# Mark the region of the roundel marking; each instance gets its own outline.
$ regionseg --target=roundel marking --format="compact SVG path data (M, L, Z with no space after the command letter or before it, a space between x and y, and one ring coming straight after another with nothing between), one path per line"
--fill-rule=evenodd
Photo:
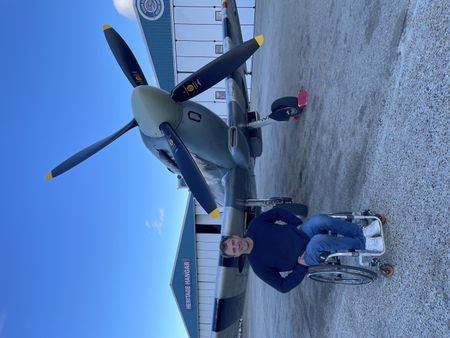
M162 15L164 12L164 1L162 0L139 0L138 3L138 10L141 15L146 19L150 21L155 21L159 19Z

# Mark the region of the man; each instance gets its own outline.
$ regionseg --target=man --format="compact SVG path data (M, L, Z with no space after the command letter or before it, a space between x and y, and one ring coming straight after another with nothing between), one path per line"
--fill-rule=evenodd
M378 222L373 222L362 230L357 224L325 215L315 215L302 224L302 220L297 217L288 210L280 208L274 208L259 215L252 220L244 237L234 236L225 237L220 244L221 254L226 257L238 257L243 254L248 254L249 263L258 277L279 291L285 293L297 286L302 281L308 270L308 266L320 264L320 255L325 252L334 252L347 249L382 251L383 247L383 241L381 237L372 237L380 234L380 228ZM323 233L329 231L343 235L339 237L331 236ZM293 271L285 277L280 276L281 271ZM286 223L281 225L279 221Z

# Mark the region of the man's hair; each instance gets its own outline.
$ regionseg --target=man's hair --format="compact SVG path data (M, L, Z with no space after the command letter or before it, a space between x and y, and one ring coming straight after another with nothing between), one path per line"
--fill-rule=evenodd
M232 237L233 236L224 236L221 241L220 244L219 249L220 247L220 255L225 258L231 258L234 256L231 256L225 253L226 248L227 250L227 245L226 241Z

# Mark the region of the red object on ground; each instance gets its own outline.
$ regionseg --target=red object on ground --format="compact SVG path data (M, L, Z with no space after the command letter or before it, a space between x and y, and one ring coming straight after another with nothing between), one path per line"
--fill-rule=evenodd
M298 92L298 106L302 108L307 106L308 102L308 92L306 90L302 90Z

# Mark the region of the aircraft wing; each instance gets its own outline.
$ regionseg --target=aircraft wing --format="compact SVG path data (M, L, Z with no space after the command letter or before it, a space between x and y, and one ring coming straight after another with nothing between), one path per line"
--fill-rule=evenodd
M235 71L225 80L226 88L226 99L228 111L229 139L229 149L233 157L239 165L231 169L223 179L225 190L225 200L222 219L221 230L222 237L233 234L242 236L246 227L256 213L261 210L251 210L245 206L245 200L256 198L256 186L254 174L254 159L262 153L261 130L255 130L251 133L245 126L251 119L257 117L249 111L249 98L248 98L244 64ZM217 270L216 291L211 337L226 337L235 336L239 329L244 305L248 272L248 268L242 269L243 259L220 257L219 265ZM222 0L222 16L224 47L225 52L243 43L243 39L237 8L235 0Z
M245 75L246 71L246 65L245 63L229 76L226 80L228 112L228 123L230 127L247 122L246 118L244 115L248 109L248 104L249 100ZM243 43L241 27L239 17L235 0L223 0L222 3L223 8L222 11L223 38L224 42L224 53ZM242 108L238 110L230 106L230 102L236 102Z

